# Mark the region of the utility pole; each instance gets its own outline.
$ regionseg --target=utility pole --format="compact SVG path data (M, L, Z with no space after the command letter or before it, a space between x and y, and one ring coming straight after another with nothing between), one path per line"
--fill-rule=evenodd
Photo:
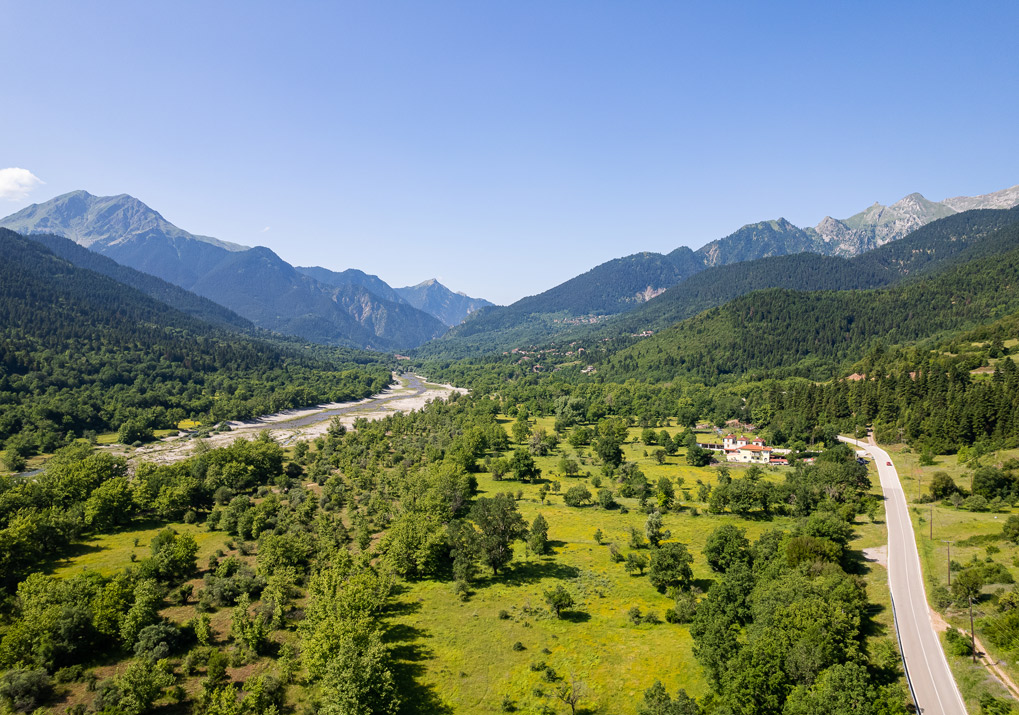
M933 525L934 511L934 507L933 502L931 506L930 521L930 540L933 541Z
M945 540L940 540L947 544L948 571L948 587L951 588L951 566L950 549L951 543L955 543L953 541Z
M976 656L975 635L975 631L973 614L972 603L972 596L969 596L969 607L971 626L971 640L972 658L974 665L977 661Z

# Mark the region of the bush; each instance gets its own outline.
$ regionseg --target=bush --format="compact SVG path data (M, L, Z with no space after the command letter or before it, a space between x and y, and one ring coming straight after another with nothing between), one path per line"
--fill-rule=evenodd
M58 669L54 674L54 680L58 683L65 684L81 680L84 673L84 667L79 664Z
M952 655L959 656L970 656L972 653L972 644L970 639L954 628L949 627L945 633L946 650Z
M512 649L515 651L521 651L525 650L525 646L519 641L518 641L513 644Z
M139 631L134 650L136 657L143 658L153 661L161 660L169 656L177 642L179 637L179 630L168 623L164 622L147 626Z
M510 613L504 609L499 611L498 616L499 620L508 620L511 618Z
M587 502L591 500L591 495L588 489L582 485L576 485L567 490L564 496L564 501L566 505L573 507L581 507Z
M931 591L931 600L937 610L944 610L950 606L953 600L947 588L943 585L940 584L933 587Z
M964 505L967 510L975 512L983 512L988 510L988 500L984 497L978 494L975 494L965 499Z
M666 613L666 620L672 623L692 623L696 614L697 600L693 593L688 591L684 592L680 592L677 596L674 608L670 609ZM673 620L668 619L670 611L672 614Z
M13 669L0 676L0 701L16 712L30 712L34 710L43 702L53 695L52 681L44 669L35 670Z

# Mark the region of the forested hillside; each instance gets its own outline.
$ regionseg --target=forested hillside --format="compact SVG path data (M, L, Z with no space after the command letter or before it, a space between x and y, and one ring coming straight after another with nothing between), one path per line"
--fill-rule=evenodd
M924 225L904 238L851 258L804 252L812 249L804 234L786 221L750 225L688 257L681 249L668 256L641 254L610 262L538 296L528 297L510 306L482 311L440 339L417 349L421 357L460 357L538 345L554 340L558 342L609 338L663 329L740 296L770 287L797 290L856 290L890 286L910 276L938 270L956 261L983 255L974 247L995 230L1019 222L1019 208L965 211ZM653 285L671 286L659 295L647 294L644 300L606 302L605 295L630 295L648 267L673 260L686 255L684 272L661 272ZM589 318L578 319L586 305L600 306ZM695 266L688 260L700 256L713 267Z
M23 453L49 450L86 431L109 431L131 424L131 432L142 435L154 428L172 427L185 418L213 421L242 418L322 401L361 398L381 389L391 378L386 360L350 351L300 348L294 344L247 338L203 322L104 275L75 266L58 257L41 244L5 230L0 235L0 437L8 449Z
M911 341L977 325L1019 310L1019 226L1010 226L988 237L986 245L977 245L980 254L989 254L950 268L932 277L883 290L802 292L774 289L752 293L710 310L616 354L603 365L604 374L615 379L627 376L659 381L687 375L714 382L744 375L800 375L820 380L833 376L839 366L861 356L873 340L881 339L891 343Z
M906 237L852 258L834 257L808 253L773 257L714 267L692 276L648 303L594 328L572 330L561 337L567 340L590 336L606 337L649 330L659 331L710 308L751 292L771 288L786 288L796 290L858 290L892 285L907 278L943 269L958 261L963 261L1002 250L996 243L984 240L996 230L1019 222L1019 209L1004 210L972 210L927 224Z
M523 343L528 344L542 341L569 330L573 325L603 316L621 313L649 300L671 286L703 269L703 261L689 249L682 247L666 255L645 252L609 261L538 295L526 297L509 306L485 308L474 313L463 323L438 340L419 348L417 353L423 356L460 356L507 349Z
M57 256L77 266L106 276L118 282L136 289L156 300L167 304L194 317L207 322L245 331L253 331L255 326L251 322L219 304L156 277L117 263L113 260L87 249L68 239L56 235L34 234L27 238L44 245ZM7 229L0 229L0 232L7 233Z

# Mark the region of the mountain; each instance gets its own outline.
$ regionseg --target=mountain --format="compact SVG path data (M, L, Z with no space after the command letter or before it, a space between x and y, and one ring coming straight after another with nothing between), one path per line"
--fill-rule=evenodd
M174 427L181 419L192 418L207 422L252 417L272 411L327 401L364 398L389 382L391 366L383 359L336 349L259 339L205 322L112 277L78 266L58 256L41 243L0 228L0 404L4 405L0 429L0 444L13 438L30 451L49 451L86 430L111 431L130 421L144 428ZM101 268L108 269L107 259L97 256ZM181 289L166 290L173 297Z
M877 203L843 221L826 217L810 232L814 238L816 252L831 255L854 256L898 239L931 222L964 211L978 209L1006 209L1019 205L1019 186L976 197L957 197L938 202L932 202L918 193L911 194L888 207Z
M154 276L123 265L81 246L70 239L49 234L33 234L30 238L46 247L55 255L74 265L106 276L118 282L140 291L146 295L201 320L220 326L245 331L254 330L253 323L219 304Z
M765 258L709 268L672 287L658 298L587 331L587 335L609 336L662 330L680 321L745 294L769 288L785 288L799 290L857 290L889 286L912 276L935 271L976 250L988 250L993 241L977 248L990 233L1019 222L1019 207L1007 210L971 210L940 219L919 228L904 238L851 258L805 253ZM580 330L561 336L567 340L582 337Z
M362 287L348 284L335 287L323 284L299 272L268 248L258 247L225 255L220 263L187 287L199 294L232 308L261 327L325 344L341 344L381 350L407 349L442 334L447 329L440 321L408 305L380 299Z
M703 259L704 266L708 267L733 263L772 256L793 254L813 250L815 246L812 236L806 231L795 226L783 218L746 225L730 235L707 244L695 253Z
M895 343L916 341L994 321L1019 311L1019 222L990 233L958 253L936 271L913 276L892 287L874 290L798 291L776 288L751 293L709 310L613 354L598 370L603 379L634 377L656 381L673 379L685 374L710 382L745 376L753 378L800 376L816 380L831 378L846 361L858 360L875 341Z
M296 267L297 271L329 286L336 287L354 285L363 287L376 296L385 300L395 303L402 303L406 302L399 292L377 276L366 273L357 269L349 269L339 272L320 267Z
M494 304L484 299L472 298L461 292L454 292L434 279L430 279L416 285L394 289L409 304L437 318L450 327L460 324L472 313L482 308L493 306Z
M850 268L836 261L820 262L812 258L782 261L777 258L808 253L848 259L900 239L931 222L972 209L1006 209L1019 205L1019 186L978 197L958 197L934 203L914 193L889 206L877 204L842 221L827 216L814 228L800 228L783 218L745 225L728 236L709 242L695 252L683 247L667 255L643 253L609 261L540 294L522 299L507 307L480 311L437 341L419 348L418 355L458 357L538 344L551 339L569 339L599 331L590 325L605 323L605 334L616 328L636 332L661 327L749 291L769 287L808 288L826 286L832 288L872 287L889 284L896 276L881 268L882 276L860 273L871 268L862 264ZM722 267L771 257L772 262L747 270L715 271ZM634 318L610 318L634 311ZM688 291L679 287L693 280Z
M210 237L191 234L166 221L161 215L137 199L126 194L107 197L93 196L82 189L58 197L42 204L34 204L2 220L3 227L23 234L46 233L64 236L83 246L103 252L100 248L134 240L139 237L161 238L186 242L195 241L231 251L241 251L247 248Z
M49 233L64 236L123 265L157 277L223 305L263 328L327 344L386 350L406 350L444 333L446 327L439 320L404 303L398 296L388 300L357 283L323 283L296 270L265 247L249 248L186 232L165 220L160 214L131 196L98 197L78 190L26 208L0 221L0 226L28 234Z
M597 322L605 317L620 313L646 302L687 277L703 269L703 262L690 248L682 247L668 254L645 252L611 260L540 294L524 298L506 307L490 307L477 311L440 340L418 349L420 355L463 355L491 351L500 351L517 344L529 344L551 338L579 324Z

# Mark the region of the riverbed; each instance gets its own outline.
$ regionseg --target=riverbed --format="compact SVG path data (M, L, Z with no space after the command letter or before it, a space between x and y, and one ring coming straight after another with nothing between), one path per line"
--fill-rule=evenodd
M381 393L360 401L344 403L331 403L264 416L254 420L229 422L230 430L199 438L184 432L135 449L128 449L118 446L111 450L128 455L132 461L145 461L155 463L172 463L192 456L198 438L211 448L225 446L238 438L253 439L266 430L277 442L286 446L298 441L313 439L326 433L333 419L338 418L349 430L357 419L377 420L398 412L407 412L422 409L428 402L439 399L446 400L453 392L466 393L463 388L429 383L419 375L406 373L394 376L396 383Z

